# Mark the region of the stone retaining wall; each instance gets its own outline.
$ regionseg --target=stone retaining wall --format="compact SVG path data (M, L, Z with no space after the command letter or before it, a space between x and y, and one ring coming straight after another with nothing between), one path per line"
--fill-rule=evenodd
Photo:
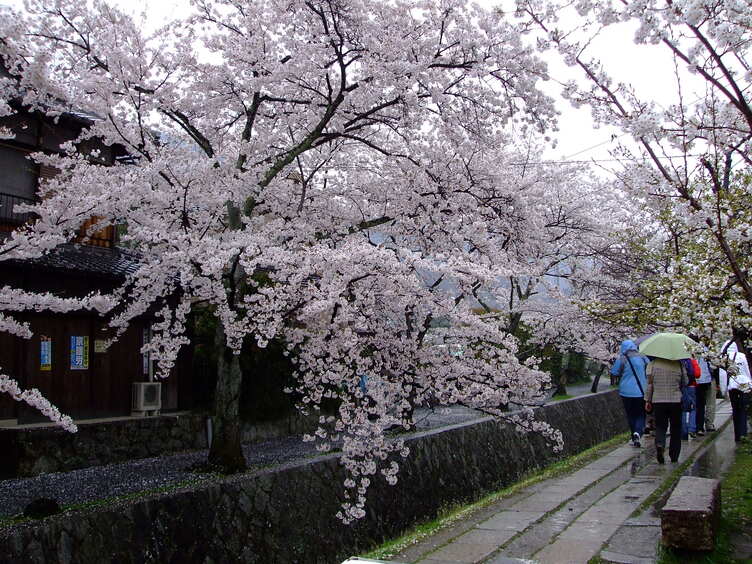
M166 414L155 417L135 418L101 422L78 422L78 433L72 434L54 426L0 429L0 479L14 477L25 477L156 456L190 450L207 448L206 415L186 413L182 414ZM243 442L259 442L279 437L309 432L317 427L315 418L308 420L299 416L292 416L277 421L244 425L243 432Z
M340 503L344 473L334 454L230 478L212 484L97 509L80 510L33 523L0 529L0 562L122 563L159 562L335 563L400 533L416 522L432 518L448 504L473 500L488 492L509 485L532 470L581 451L627 430L622 404L615 390L551 404L537 410L537 417L561 429L565 438L565 451L556 456L539 436L520 434L507 425L488 419L421 433L407 440L412 454L403 463L397 486L391 487L378 477L372 481L366 518L352 526L341 525L334 516Z

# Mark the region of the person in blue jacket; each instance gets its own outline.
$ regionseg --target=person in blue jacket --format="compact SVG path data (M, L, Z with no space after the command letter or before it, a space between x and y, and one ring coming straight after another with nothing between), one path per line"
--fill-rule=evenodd
M647 388L646 370L649 360L644 355L640 354L638 348L632 340L626 340L621 343L620 354L614 363L610 371L611 375L619 378L619 393L622 399L628 422L632 435L632 441L635 447L641 447L640 441L644 430L646 416L644 402L644 393Z

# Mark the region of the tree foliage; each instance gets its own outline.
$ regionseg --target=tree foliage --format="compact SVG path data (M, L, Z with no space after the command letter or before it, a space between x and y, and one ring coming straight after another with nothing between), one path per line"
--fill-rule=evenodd
M563 92L575 105L588 104L597 123L619 126L635 144L621 146L614 154L626 164L617 174L619 182L643 217L635 217L634 237L624 244L625 261L639 266L623 272L637 287L631 302L613 305L611 312L623 321L632 317L637 324L680 328L698 336L715 351L731 336L749 356L752 298L749 263L750 219L750 167L752 163L752 111L750 61L752 34L752 2L733 0L671 1L652 0L645 2L576 2L576 30L561 23L565 7L559 2L519 2L519 13L542 32L541 46L557 48L567 63L583 71L584 83L568 82ZM666 50L674 59L676 85L673 103L662 108L628 84L618 83L590 49L590 39L614 24L636 21L635 42Z
M0 260L35 258L72 239L84 222L96 216L92 232L110 225L124 226L121 241L140 255L140 269L112 294L79 300L78 307L95 305L118 335L146 311L158 311L152 341L144 347L166 376L186 341L186 321L199 302L216 316L218 377L214 461L232 469L243 468L236 418L243 374L238 355L247 341L260 348L275 339L296 366L294 386L304 412L319 413L322 402L337 399L337 414L322 417L315 437L323 450L340 445L349 476L342 520L362 517L366 489L377 469L392 483L399 469L393 455L407 455L403 442L385 438L384 430L395 425L411 428L413 408L430 400L482 409L545 435L560 447L561 433L534 419L527 409L509 416L505 407L536 404L549 381L533 360L519 362L517 340L507 324L520 309L513 303L503 324L484 302L508 303L515 293L548 295L529 311L537 332L554 326L592 339L593 322L584 318L566 293L556 292L550 277L565 278L584 300L600 273L592 261L604 235L587 210L600 191L593 181L570 172L534 171L523 164L529 157L516 141L553 125L553 103L535 87L545 69L516 27L497 14L455 0L394 2L194 0L190 16L146 34L142 23L101 2L30 0L24 14L2 13L0 55L10 74L1 81L4 114L13 113L12 103L51 116L85 109L93 123L76 142L92 137L125 147L130 157L110 167L95 166L69 142L59 154L37 154L33 158L62 172L44 185L40 200L29 208L40 219L0 244ZM451 355L428 335L435 319L449 325L440 338L462 343L463 355ZM15 311L50 308L53 298L36 294ZM10 302L19 289L3 288ZM366 398L359 383L368 375ZM488 315L473 313L479 302Z

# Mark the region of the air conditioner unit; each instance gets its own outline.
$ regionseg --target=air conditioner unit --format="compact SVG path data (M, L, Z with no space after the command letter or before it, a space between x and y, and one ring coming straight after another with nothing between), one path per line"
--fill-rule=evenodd
M145 382L134 382L132 389L132 409L133 415L145 415L149 411L158 413L161 407L161 383Z

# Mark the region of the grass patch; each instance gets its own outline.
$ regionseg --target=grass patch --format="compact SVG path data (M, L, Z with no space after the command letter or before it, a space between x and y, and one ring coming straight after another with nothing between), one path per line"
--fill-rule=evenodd
M573 398L574 396L567 394L557 394L559 395L555 395L552 397L552 401L559 401Z
M23 523L29 521L34 520L21 514L12 516L0 518L0 529L7 527L12 526Z
M686 563L707 564L728 564L742 562L752 562L748 559L740 560L734 558L734 548L733 544L734 536L750 530L752 526L752 443L744 442L737 448L735 460L721 483L722 511L719 528L716 535L716 545L714 551L703 554L699 554L660 547L658 557L658 564L682 564Z
M373 559L384 559L392 557L409 546L422 540L479 510L510 496L525 488L542 481L572 472L586 465L595 459L599 458L602 454L627 440L629 433L623 433L605 442L601 443L582 452L551 464L543 468L527 474L519 481L508 487L486 495L474 503L466 504L460 503L449 505L440 511L436 518L417 525L399 537L386 542L361 557Z

